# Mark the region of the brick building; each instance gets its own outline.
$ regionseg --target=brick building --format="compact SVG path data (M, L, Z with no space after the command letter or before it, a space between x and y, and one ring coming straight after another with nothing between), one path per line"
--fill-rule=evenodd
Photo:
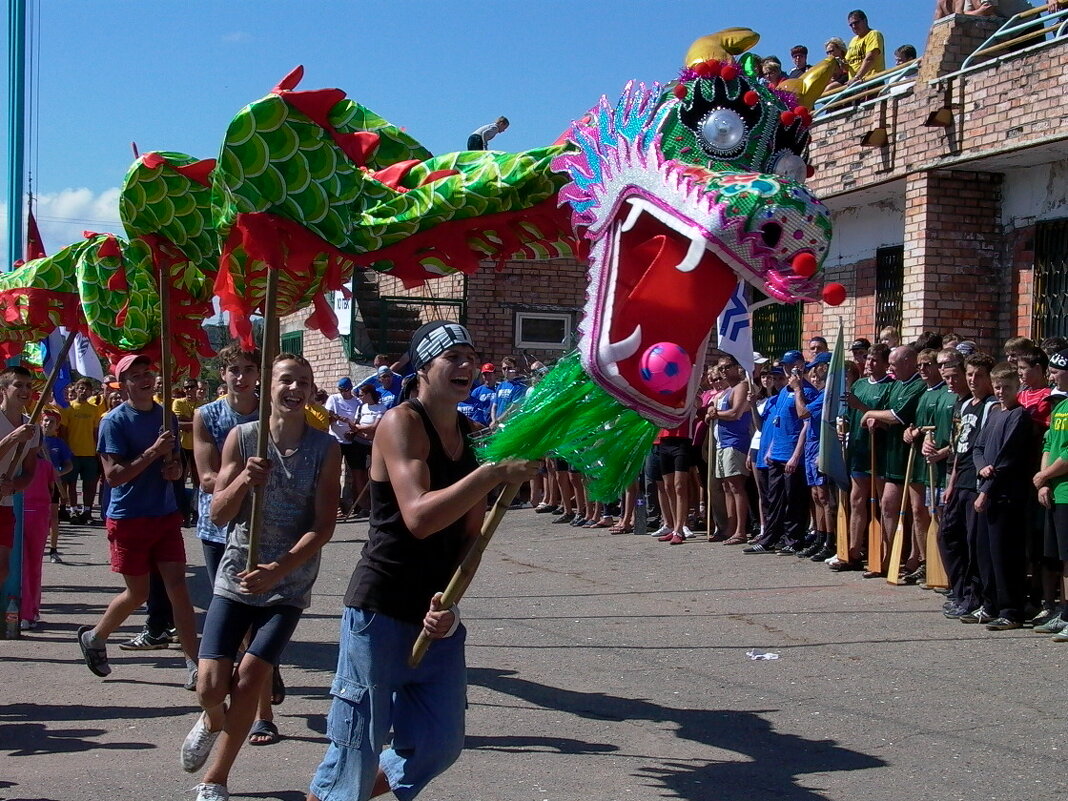
M1060 37L1063 15L1043 15L987 44L1002 23L988 18L952 16L933 23L924 55L910 83L891 83L876 96L834 108L832 103L816 114L811 160L817 172L808 185L833 211L834 237L825 266L826 280L844 283L851 297L837 309L812 303L803 308L802 336L833 331L841 317L847 333L872 337L882 325L898 325L906 342L925 330L956 331L994 353L1003 340L1013 335L1041 336L1068 334L1065 275L1068 268L1068 115L1061 89L1068 75L1068 38ZM1031 30L1033 38L1010 42Z
M773 353L818 333L832 333L841 319L848 336L874 336L883 325L896 325L907 342L925 330L955 331L993 351L1009 335L1068 335L1068 109L1061 98L1068 79L1068 39L1060 28L1068 23L1068 11L1032 17L1014 32L993 19L956 15L934 22L921 60L853 100L828 98L816 112L810 159L817 172L808 184L833 212L834 236L825 266L825 280L843 283L850 294L844 305L766 306L754 313L757 347ZM571 348L585 293L584 267L570 261L549 262L509 262L498 272L490 262L472 276L440 279L408 292L386 275L356 275L352 334L333 342L303 328L304 312L283 321L283 345L303 350L326 388L341 374L365 377L372 353L400 354L416 325L441 316L466 321L490 361L509 354L549 360Z

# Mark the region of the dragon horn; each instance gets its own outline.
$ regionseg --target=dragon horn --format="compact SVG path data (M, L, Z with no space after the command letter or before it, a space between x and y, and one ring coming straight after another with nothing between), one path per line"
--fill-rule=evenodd
M828 57L810 68L799 78L784 80L777 85L777 89L793 93L802 105L811 110L816 100L821 96L832 77L836 66L834 57Z
M728 60L749 50L756 45L760 38L759 34L747 28L735 27L702 37L693 42L685 55L685 66L689 67L701 62L712 59L723 60Z

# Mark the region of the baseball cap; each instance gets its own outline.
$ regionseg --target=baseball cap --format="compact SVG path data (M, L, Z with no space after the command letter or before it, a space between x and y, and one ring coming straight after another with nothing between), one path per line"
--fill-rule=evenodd
M1049 366L1053 368L1061 370L1068 369L1068 348L1055 353L1049 357Z
M865 338L859 338L854 340L850 346L850 350L854 350L863 349L868 350L871 348L871 344L869 340Z
M337 385L338 389L344 390L348 390L352 389L353 385L352 379L348 377L344 377L338 380Z
M377 375L381 376L391 372L390 367L384 365L377 368Z
M974 354L978 350L976 343L972 341L964 341L956 344L956 350L966 356Z
M800 351L796 350L792 350L785 352L780 361L783 364L792 364L798 362L804 362L804 358Z
M826 351L816 354L813 360L805 365L805 369L810 369L815 366L821 364L831 362L831 353Z
M120 359L116 365L114 371L116 376L121 380L124 373L137 363L145 363L151 365L152 363L151 359L146 354L128 354Z
M496 366L492 363L486 363L481 366L480 373L492 373L496 372Z
M754 350L753 355L753 360L755 364L763 364L768 362L768 358L763 356L760 352Z
M769 371L769 375L781 376L785 375L784 369L780 366L773 366Z

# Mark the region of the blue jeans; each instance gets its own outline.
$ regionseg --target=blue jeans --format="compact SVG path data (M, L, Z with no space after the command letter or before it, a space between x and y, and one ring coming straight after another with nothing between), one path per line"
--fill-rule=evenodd
M379 769L383 771L396 797L402 801L413 799L432 779L446 770L459 756L463 748L466 699L465 630L462 624L450 638L435 640L418 668L410 668L406 662L421 627L380 614L347 607L342 616L337 673L331 688L332 703L327 722L328 750L313 779L309 790L322 801L365 801L369 798ZM382 751L392 728L393 734L391 746Z

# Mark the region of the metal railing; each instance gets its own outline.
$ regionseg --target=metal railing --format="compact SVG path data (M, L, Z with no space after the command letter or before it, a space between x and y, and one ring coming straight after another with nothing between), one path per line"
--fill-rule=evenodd
M1020 13L1010 18L981 45L964 60L960 70L932 79L931 83L950 79L989 65L991 59L1001 61L1057 44L1068 32L1068 4L1062 9L1050 12L1046 6L1040 6ZM1052 33L1052 37L1047 40L1046 35Z
M920 59L914 59L873 75L856 84L832 89L816 100L813 119L826 119L861 108L872 105L887 97L905 93L914 84L916 75L919 69Z

